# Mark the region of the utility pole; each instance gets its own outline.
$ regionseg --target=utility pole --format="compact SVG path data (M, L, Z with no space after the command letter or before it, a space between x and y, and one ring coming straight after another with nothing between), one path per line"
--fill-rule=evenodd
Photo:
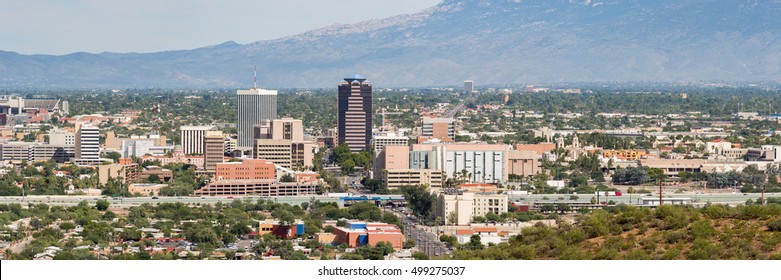
M659 206L661 207L663 202L662 189L662 179L660 176L659 181Z

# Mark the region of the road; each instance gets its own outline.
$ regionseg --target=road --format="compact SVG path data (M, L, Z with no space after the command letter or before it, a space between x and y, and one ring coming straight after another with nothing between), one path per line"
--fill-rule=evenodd
M117 207L124 208L136 206L146 203L152 204L181 202L187 204L204 204L229 203L237 199L241 200L248 199L255 201L259 199L264 199L280 203L286 203L296 205L306 202L310 202L313 198L322 202L338 202L339 199L335 197L317 196L276 197L242 196L229 197L225 196L219 197L206 196L202 197L160 197L156 199L149 197L119 198L115 200L110 197L92 196L30 196L20 197L17 196L13 197L0 197L0 204L20 204L25 205L29 203L43 203L51 205L66 206L74 206L85 200L92 204L101 199L105 199L111 203L111 207Z
M459 104L448 112L445 116L447 118L456 118L454 117L458 114L457 113L465 109L465 105L461 104Z
M710 194L695 192L697 193L691 192L687 193L676 194L672 193L664 193L662 198L691 198L693 203L705 203L710 202L716 204L728 204L732 205L743 204L749 199L756 200L762 197L760 193L750 193L746 194L738 193L714 193ZM510 195L510 200L514 202L554 201L563 200L570 201L569 198L574 195L578 197L577 202L589 202L592 197L597 197L593 194L531 194L529 195ZM634 204L638 204L639 198L659 198L658 193L654 194L624 194L621 196L598 197L600 201L611 200L617 203L623 203L630 204L630 200ZM776 197L781 198L781 193L766 193L764 198Z
M415 219L407 216L399 212L399 209L394 209L393 213L400 218L404 227L405 238L414 240L416 245L415 246L418 250L429 256L440 256L448 254L452 254L452 251L443 243L439 240L437 235L430 230L432 229L417 225Z

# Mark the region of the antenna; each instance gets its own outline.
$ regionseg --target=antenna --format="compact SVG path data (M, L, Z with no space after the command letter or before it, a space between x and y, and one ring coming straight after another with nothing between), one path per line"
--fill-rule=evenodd
M257 89L257 67L258 66L254 65L254 85L253 89Z

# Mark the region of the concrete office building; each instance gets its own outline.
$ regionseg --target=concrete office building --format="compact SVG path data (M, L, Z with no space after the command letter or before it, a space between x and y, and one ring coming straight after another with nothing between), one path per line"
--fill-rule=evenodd
M409 146L409 138L405 136L400 136L395 133L382 133L379 135L375 135L372 140L372 144L375 156L380 154L385 146Z
M453 142L455 138L455 120L451 118L423 118L423 124L421 132L421 137L418 138L418 143L422 143L431 139L438 139L444 142Z
M541 161L540 162L541 156L536 153L535 151L531 150L521 151L513 150L508 152L509 171L508 169L509 174L512 174L520 176L529 177L533 176L542 172Z
M78 165L97 165L101 162L100 158L99 133L99 128L88 124L80 124L77 128L75 143L75 163Z
M254 125L254 139L275 139L297 141L304 141L303 128L302 120L290 118L281 118L283 119L264 120L258 125Z
M358 152L370 149L372 134L372 85L365 77L358 75L353 75L338 84L338 111L337 144L347 144L352 152Z
M246 159L241 162L234 162L220 163L216 165L216 173L215 177L216 181L227 180L260 180L275 179L275 168L273 163L262 159Z
M138 174L137 169L138 165L134 163L129 164L117 164L99 165L98 168L99 181L101 184L105 184L112 178L120 178L123 183L136 180L138 178Z
M253 158L268 160L282 167L290 169L297 167L309 167L313 166L313 160L318 148L316 144L308 141L304 141L302 121L290 118L281 118L283 119L268 120L254 127L254 133Z
M180 142L182 146L185 155L200 155L204 154L204 137L207 131L214 130L216 126L181 126L180 129Z
M207 131L204 137L204 170L208 173L215 172L217 164L224 162L224 134L220 131Z
M262 123L263 121L277 119L277 98L278 92L275 90L269 90L254 88L249 90L237 90L238 106L237 110L238 118L237 128L238 134L237 145L237 149L245 151L253 148L253 138L254 126Z
M152 139L133 139L131 140L123 140L120 147L120 153L123 158L137 157L141 157L146 155L159 156L163 156L168 152L173 150L175 146L156 146L157 141Z
M75 140L76 138L75 133L66 130L60 129L54 129L49 132L49 144L56 145L71 146L75 146Z
M425 169L426 170L403 169L385 169L382 174L382 179L385 183L388 189L395 189L406 186L427 185L431 187L442 187L443 179L443 172L439 170Z
M292 169L298 167L312 167L313 163L314 157L318 150L317 144L309 142L294 142L289 140L257 139L253 148L253 157L257 159L265 159L285 168Z
M52 160L59 163L63 163L69 161L75 157L75 147L72 145L56 145L26 142L12 142L10 143L0 144L0 160L4 161L11 160L37 162Z
M253 157L256 159L260 159L267 160L288 169L292 167L292 152L291 148L292 142L289 140L259 139L255 141L255 144L253 150Z
M196 196L221 196L228 195L243 196L250 195L267 197L271 196L275 197L282 196L313 196L318 194L319 185L315 183L305 183L303 184L294 182L290 183L279 183L274 179L265 179L263 180L222 180L213 182L194 192Z
M409 169L435 169L444 171L447 176L451 178L455 175L460 177L466 170L467 181L475 183L502 183L506 182L508 178L507 166L507 157L510 150L508 145L494 144L474 144L452 143L436 143L432 144L419 144L413 145L409 157Z
M508 202L508 197L502 194L486 193L471 193L453 189L445 189L437 195L437 199L435 207L435 214L449 225L470 225L472 220L476 216L484 216L489 213L494 213L498 215L507 212ZM455 220L450 219L451 215L455 217Z

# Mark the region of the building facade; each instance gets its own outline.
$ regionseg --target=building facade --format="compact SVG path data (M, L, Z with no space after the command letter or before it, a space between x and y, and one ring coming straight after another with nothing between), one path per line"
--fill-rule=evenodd
M431 187L442 187L443 181L443 172L439 170L425 169L426 170L403 169L385 169L383 173L382 179L385 183L388 189L395 189L406 186L427 185Z
M216 173L215 177L216 181L225 180L260 180L275 179L275 169L274 164L268 161L260 159L246 159L241 162L234 162L220 163L216 164Z
M466 80L465 82L464 80L464 93L470 93L474 92L474 81L470 80Z
M238 134L237 145L237 149L244 150L251 150L253 145L253 140L254 126L260 124L264 121L276 119L277 115L277 98L278 92L275 90L256 89L237 90L238 106L237 111L238 117L237 130Z
M77 128L75 143L76 141L75 152L75 161L77 165L96 165L100 164L99 128L91 125L83 124Z
M420 144L412 145L412 150L409 156L409 168L414 169L434 169L441 170L450 178L458 177L474 183L502 183L506 182L508 178L507 166L507 158L509 151L509 146L498 144L472 144L450 143L448 144L438 143L436 144Z
M216 171L216 166L224 161L224 134L220 131L207 131L204 137L204 169L207 173Z
M346 78L338 85L338 121L337 134L338 144L345 144L349 146L351 151L358 152L370 149L372 134L372 85L365 77L358 75L354 75Z
M421 133L421 137L419 137L418 143L422 143L431 139L438 139L444 142L453 142L455 138L455 120L451 118L423 118L423 123Z
M181 126L180 129L180 142L182 146L183 152L187 155L202 155L204 152L204 137L207 132L216 128L213 126Z
M470 225L474 216L479 216L483 217L490 212L498 215L507 212L508 202L508 197L502 194L486 193L473 193L452 189L446 189L438 194L435 210L436 216L441 218L447 225Z
M533 176L542 172L541 162L540 160L541 156L534 151L529 150L523 151L511 150L513 151L509 151L508 158L509 174L512 174L520 176L529 177Z
M302 120L290 118L280 118L282 119L264 120L258 125L254 125L254 139L273 139L297 141L304 141L303 127Z

